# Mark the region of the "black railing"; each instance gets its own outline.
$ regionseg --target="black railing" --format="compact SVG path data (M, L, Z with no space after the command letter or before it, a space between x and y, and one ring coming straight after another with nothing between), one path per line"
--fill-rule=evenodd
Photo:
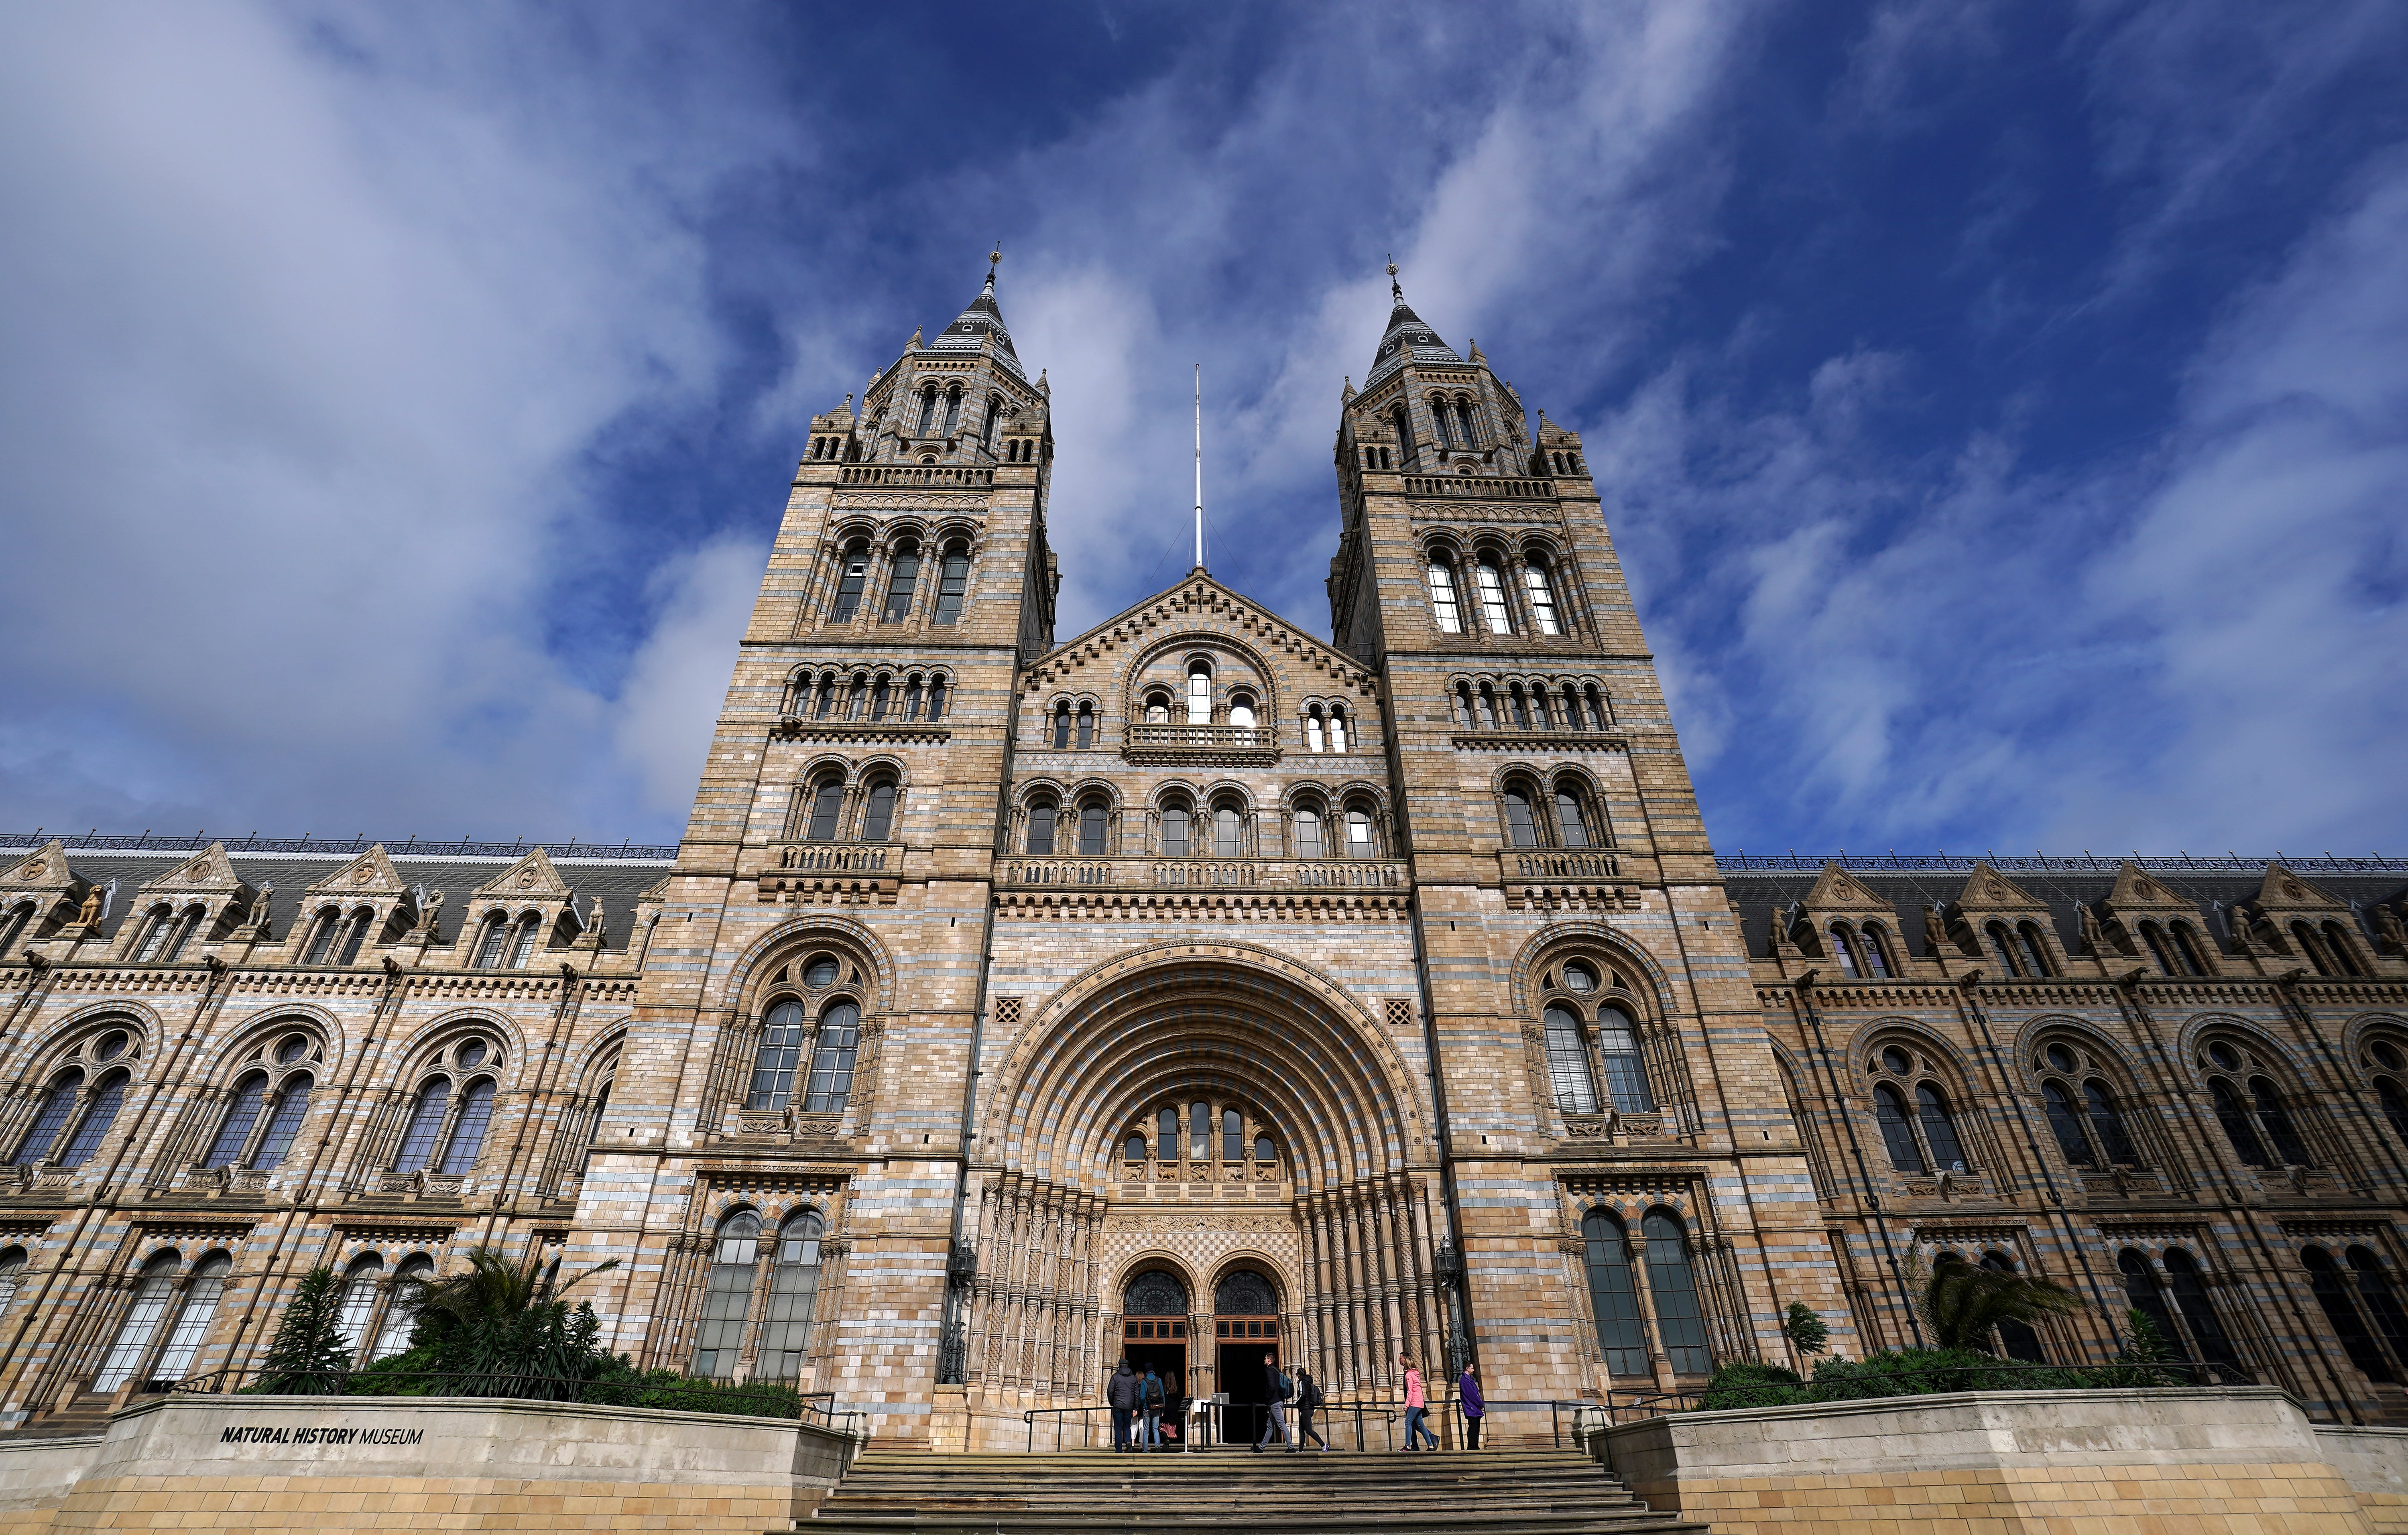
M1263 1402L1223 1402L1206 1398L1184 1399L1175 1416L1165 1414L1162 1423L1176 1428L1176 1438L1158 1448L1182 1453L1225 1449L1244 1450L1257 1442L1263 1430ZM1396 1426L1401 1411L1389 1402L1343 1401L1327 1399L1314 1409L1315 1427L1337 1448L1342 1448L1351 1423L1354 1450L1366 1450L1375 1428L1385 1437L1384 1448L1395 1449ZM1069 1420L1076 1420L1082 1450L1111 1451L1112 1409L1098 1404L1070 1407L1024 1410L1025 1451L1034 1453L1039 1418L1053 1421L1052 1452L1064 1451ZM1291 1402L1285 1415L1292 1448L1299 1432L1298 1413ZM1132 1412L1129 1431L1134 1440L1143 1427L1144 1414ZM1232 1438L1233 1417L1240 1431Z
M2408 874L2408 856L2315 854L2311 855L2170 854L1898 854L1894 850L1877 854L1848 854L1844 850L1833 854L1747 854L1742 851L1714 854L1718 866L1725 870L1819 871L1828 861L1850 869L1920 872L1969 871L1978 863L1986 863L2002 872L2061 872L2114 874L2126 861L2157 872L2258 873L2271 862L2279 862L2296 872L2337 874Z
M510 843L481 840L422 840L418 839L212 837L203 831L188 835L71 833L37 829L32 833L0 833L0 852L33 852L58 837L74 852L199 852L222 840L230 854L357 854L380 842L391 854L474 858L515 858L540 845L554 859L579 858L671 863L677 858L677 844L588 843L573 839L563 841L521 839Z
M2029 1390L2183 1389L2254 1384L2246 1371L2229 1365L2175 1361L2073 1366L2012 1361L1907 1371L1865 1370L1794 1384L1775 1382L1729 1383L1693 1390L1608 1390L1600 1399L1561 1404L1581 1410L1575 1416L1575 1432L1585 1425L1581 1414L1596 1413L1609 1426L1682 1413L1887 1399L1964 1392Z
M802 1392L780 1385L731 1384L688 1377L585 1380L529 1374L359 1370L306 1372L250 1367L217 1370L167 1383L152 1383L155 1390L207 1396L265 1395L419 1399L494 1399L599 1406L638 1407L810 1423L858 1439L862 1437L862 1413L837 1409L834 1392Z

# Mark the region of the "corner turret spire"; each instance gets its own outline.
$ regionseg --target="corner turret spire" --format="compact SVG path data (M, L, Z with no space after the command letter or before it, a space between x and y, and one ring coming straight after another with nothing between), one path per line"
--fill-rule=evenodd
M999 241L990 254L990 268L980 294L927 347L933 352L978 351L991 337L995 356L1010 372L1024 379L1025 375L1018 360L996 296L996 277L1000 259Z
M1391 277L1392 310L1377 353L1364 388L1368 393L1409 361L1455 362L1464 361L1405 302L1397 275L1398 268L1392 259L1384 268Z

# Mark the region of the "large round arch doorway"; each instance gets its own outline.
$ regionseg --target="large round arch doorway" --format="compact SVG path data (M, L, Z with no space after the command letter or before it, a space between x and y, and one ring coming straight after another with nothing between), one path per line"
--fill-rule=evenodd
M1214 1334L1216 1376L1220 1389L1228 1395L1223 1431L1229 1442L1255 1442L1264 1430L1263 1410L1269 1398L1266 1354L1283 1368L1277 1289L1268 1278L1253 1267L1236 1267L1223 1273L1214 1286Z
M1132 1276L1123 1293L1123 1356L1141 1378L1152 1368L1165 1382L1176 1384L1182 1398L1189 1392L1188 1289L1184 1281L1165 1268L1151 1267Z

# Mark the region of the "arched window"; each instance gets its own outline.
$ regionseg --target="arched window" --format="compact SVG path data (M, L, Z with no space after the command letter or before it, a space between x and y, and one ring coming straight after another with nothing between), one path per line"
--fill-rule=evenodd
M1489 684L1483 682L1478 688L1476 699L1476 711L1479 727L1484 730L1498 727L1501 719L1496 707L1494 690Z
M354 912L350 923L338 954L337 963L347 965L355 963L363 948L373 923L373 910L363 908ZM180 938L178 946L182 946Z
M1600 1006L1597 1017L1598 1050L1604 1065L1608 1090L1614 1107L1625 1112L1654 1112L1656 1106L1648 1084L1639 1047L1636 1024L1629 1014L1615 1005Z
M1461 616L1454 575L1450 565L1442 558L1433 557L1426 566L1426 580L1433 614L1440 633L1455 634L1461 632Z
M1232 1163L1242 1161L1244 1147L1244 1129L1242 1116L1236 1108L1225 1108L1222 1113L1222 1161Z
M1186 857L1191 852L1190 830L1190 813L1184 802L1173 801L1166 806L1162 812L1162 839L1164 855L1170 857Z
M322 911L317 918L302 964L314 967L326 964L331 960L340 930L340 913L330 908Z
M1475 448L1479 447L1480 438L1473 405L1468 397L1458 396L1455 405L1462 439L1467 448Z
M1082 751L1091 749L1094 743L1096 720L1092 703L1081 702L1075 719L1075 746Z
M2139 1158L2129 1139L2112 1094L2104 1082L2094 1078L2085 1081L2083 1087L2090 1126L2098 1144L2112 1164L2137 1165Z
M837 699L838 685L836 676L831 672L823 675L819 682L814 715L816 719L824 720L830 717Z
M156 1382L172 1383L181 1381L189 1372L216 1313L233 1261L222 1252L206 1259L190 1279L161 1359L151 1373Z
M1555 601L1547 567L1541 558L1534 554L1526 559L1524 572L1526 593L1538 631L1542 636L1560 635Z
M148 925L133 954L133 963L149 963L157 959L163 952L175 924L174 914L168 906L163 904L153 908L149 916Z
M866 583L869 552L866 543L857 543L842 556L838 585L830 614L831 621L839 623L851 621L857 612Z
M932 723L943 718L948 694L946 679L942 674L931 676L928 688L926 719Z
M2198 932L2188 922L2175 922L2172 930L2176 954L2186 974L2193 976L2204 976L2210 973Z
M2092 1168L2098 1165L2095 1153L2087 1138L2082 1118L2073 1106L2067 1084L2051 1079L2042 1083L2042 1093L2047 1116L2052 1131L2068 1164L2079 1168Z
M1852 931L1845 924L1834 922L1830 925L1828 931L1831 957L1837 961L1845 976L1852 979L1860 977L1860 968L1856 953Z
M2339 974L2359 978L2365 973L2358 963L2355 946L2348 933L2339 922L2328 921L2323 926L2323 938ZM182 940L180 937L177 948L180 950ZM191 925L184 930L189 933Z
M2038 1332L2020 1321L2007 1320L2000 1323L1997 1328L2001 1348L2006 1357L2035 1363L2045 1361L2045 1356ZM2014 1264L2003 1255L1993 1250L1983 1257L1980 1267L2000 1273L2014 1273Z
M781 999L765 1016L745 1106L752 1111L782 1110L792 1097L806 1031L804 1008L797 1000Z
M436 1076L422 1086L406 1128L395 1163L395 1170L408 1172L425 1169L434 1160L437 1140L449 1104L451 1083L447 1077Z
M1186 698L1187 723L1193 726L1211 724L1211 677L1210 669L1205 664L1198 662L1191 665L1188 675Z
M2404 1144L2408 1144L2408 1091L2404 1091L2400 1081L2392 1076L2377 1075L2372 1083L2384 1113L2395 1134ZM2377 1054L2390 1047L2378 1044ZM2397 1058L2397 1051L2391 1053Z
M1346 854L1351 858L1369 859L1380 855L1372 817L1369 810L1351 806L1345 812L1347 844Z
M2249 1088L2258 1121L2267 1139L2287 1165L2314 1166L2304 1142L2298 1134L2282 1096L2273 1082L2267 1076L2250 1078Z
M31 925L36 911L33 902L20 902L4 919L0 919L0 957L5 957Z
M1333 706L1328 718L1328 736L1330 752L1343 753L1349 750L1347 721L1342 710Z
M1212 822L1213 856L1219 858L1235 858L1242 855L1242 816L1238 807L1228 802L1214 807Z
M1053 719L1053 735L1052 743L1054 749L1065 750L1069 749L1071 739L1071 705L1066 700L1056 704Z
M2380 1337L2388 1345L2394 1360L2408 1358L2408 1315L2404 1315L2378 1256L2367 1247L2353 1245L2345 1254L2345 1263L2356 1282L2358 1299Z
M1108 807L1100 797L1087 799L1080 808L1079 829L1079 852L1081 856L1104 856L1107 851Z
M2144 943L2161 972L2170 976L2182 974L2162 928L2155 922L2144 922L2140 925L2140 931Z
M1127 1140L1125 1151L1125 1159L1132 1163L1142 1163L1147 1158L1147 1145L1142 1133L1132 1133Z
M1400 454L1405 462L1410 463L1417 457L1417 445L1411 421L1409 409L1400 402L1392 411L1391 423L1398 440Z
M1322 817L1313 808L1299 808L1294 813L1293 822L1295 832L1295 855L1299 858L1317 859L1324 855ZM2408 1129L2402 1129L2403 1140L2408 1140ZM2403 1104L2403 1112L2408 1112L2408 1104Z
M2036 924L2025 921L2018 925L2016 932L2020 950L2028 973L2036 978L2055 974L2055 968L2044 939Z
M2307 922L2293 922L2290 928L2295 951L2309 961L2319 976L2333 976L2336 972L2336 968L2328 956L2315 932Z
M0 1251L0 1316L4 1316L15 1298L22 1281L28 1256L23 1247L12 1246Z
M1526 788L1518 784L1507 787L1503 795L1509 845L1518 848L1536 847L1538 840L1529 796Z
M146 1265L135 1287L131 1306L92 1388L96 1392L113 1392L129 1382L146 1360L173 1298L179 1256L171 1251L158 1255Z
M883 779L871 785L862 832L862 840L869 842L885 842L892 835L897 784L891 779Z
M32 1126L10 1158L10 1166L33 1165L44 1160L63 1131L82 1087L84 1077L80 1069L71 1069L55 1079L44 1096Z
M2164 1291L2144 1255L2128 1247L2118 1254L2117 1263L2129 1306L2146 1317L2168 1350L2179 1358L2190 1358L2185 1338L2175 1323L2165 1299Z
M1317 706L1307 711L1304 722L1307 751L1318 754L1326 751L1326 745L1322 712Z
M2168 1277L2168 1289L2182 1320L2186 1324L2200 1354L2207 1362L2239 1367L2241 1356L2219 1319L2195 1260L2183 1249L2172 1248L2163 1253L2161 1261Z
M1258 1134L1254 1140L1253 1149L1253 1159L1257 1166L1268 1166L1276 1162L1276 1155L1274 1143L1268 1136Z
M830 1003L822 1012L817 1043L812 1057L805 1110L810 1112L829 1112L842 1110L849 1097L857 1051L860 1010L856 1003L840 999Z
M1002 408L1001 396L991 395L982 417L981 440L982 446L992 452L996 430Z
M1551 1005L1543 1011L1543 1031L1552 1084L1558 1111L1565 1113L1592 1114L1599 1110L1582 1024L1577 1014L1563 1005Z
M867 717L873 724L886 719L892 696L892 679L890 674L882 672L877 677L871 689Z
M354 1356L366 1339L377 1303L383 1265L380 1257L372 1254L358 1258L346 1272L337 1316L337 1331Z
M472 962L474 968L499 968L508 952L509 931L507 915L494 911L484 920Z
M2020 978L2025 974L2018 958L2014 940L2003 922L1991 922L1985 929L1994 954L2007 977Z
M1886 946L1887 935L1885 927L1879 923L1866 923L1861 933L1863 957L1867 978L1884 980L1890 978L1891 971Z
M1526 696L1519 683L1509 684L1508 695L1513 724L1516 728L1526 731L1531 728L1531 719Z
M416 1309L408 1302L418 1284L430 1280L435 1269L433 1257L423 1254L414 1254L401 1261L395 1272L392 1302L388 1304L383 1323L371 1353L371 1362L408 1351L416 1324Z
M1491 633L1500 635L1512 634L1512 625L1500 572L1493 555L1482 554L1475 565L1475 585L1484 619Z
M1055 825L1057 807L1050 797L1040 797L1030 802L1027 839L1027 852L1034 856L1051 856L1055 852Z
M1456 445L1448 402L1441 396L1432 396L1429 403L1438 446L1443 451L1452 451Z
M2244 1165L2270 1169L2273 1165L2268 1157L2245 1106L2232 1083L2221 1078L2213 1078L2209 1083L2212 1099L2220 1124L2238 1156Z
M1144 723L1151 724L1166 724L1169 723L1170 698L1167 692L1154 691L1146 696L1143 708Z
M1625 1229L1620 1222L1602 1210L1591 1210L1583 1219L1587 1281L1594 1316L1609 1375L1619 1377L1642 1376L1648 1374L1646 1344L1636 1299Z
M1667 1209L1651 1210L1642 1220L1650 1289L1662 1345L1675 1373L1697 1375L1710 1372L1711 1358L1685 1242L1685 1229L1679 1217Z
M1210 1105L1200 1101L1190 1104L1188 1124L1190 1140L1197 1158L1208 1157L1212 1140L1212 1114Z
M2309 1246L2302 1250L2302 1261L2310 1274L2313 1290L2334 1332L2353 1364L2372 1381L2389 1383L2396 1379L2390 1364L2353 1302L2350 1285L2329 1254L2319 1246Z
M715 1238L712 1262L707 1281L691 1372L697 1377L722 1379L732 1376L739 1356L758 1254L760 1218L756 1212L740 1210L721 1221Z
M1473 729L1478 722L1473 709L1470 689L1468 683L1458 681L1451 697L1451 710L1454 724L1460 729Z
M1579 793L1559 782L1555 793L1555 823L1561 845L1568 848L1584 849L1593 845L1589 817Z
M1903 1097L1896 1086L1888 1083L1879 1083L1873 1087L1877 1122L1892 1166L1897 1171L1920 1174L1928 1169L1907 1115Z
M799 1378L816 1298L824 1223L816 1212L805 1212L790 1217L780 1230L758 1355L758 1375L765 1380L792 1381Z
M539 934L539 918L536 913L530 912L523 916L518 924L510 958L510 968L523 969L528 965L536 949Z
M496 1084L489 1078L481 1078L472 1083L462 1095L457 1113L438 1171L447 1175L463 1175L471 1171L480 1152L489 1126Z
M231 1102L204 1160L204 1168L216 1169L233 1166L248 1145L264 1104L269 1078L263 1072L255 1072L237 1082Z
M1928 1082L1918 1084L1916 1091L1919 1122L1932 1158L1942 1169L1961 1172L1966 1170L1966 1159L1947 1101L1936 1084Z
M942 435L950 437L955 434L958 426L962 396L962 390L957 385L948 391L946 396L946 409Z
M307 1113L313 1083L311 1076L304 1071L286 1080L278 1090L276 1103L251 1165L261 1169L278 1167L301 1128Z
M829 775L822 778L810 790L809 817L804 835L810 840L822 841L835 839L839 827L844 796L841 779Z
M958 624L965 599L970 559L967 547L956 544L946 548L941 559L939 589L931 623L939 627Z
M1180 1156L1180 1121L1176 1107L1166 1107L1157 1112L1157 1156L1164 1161L1177 1161ZM1200 1156L1206 1154L1207 1147L1199 1144L1196 1152Z
M57 1158L58 1165L70 1169L79 1168L94 1154L112 1126L130 1077L121 1070L103 1079L91 1097L80 1119Z

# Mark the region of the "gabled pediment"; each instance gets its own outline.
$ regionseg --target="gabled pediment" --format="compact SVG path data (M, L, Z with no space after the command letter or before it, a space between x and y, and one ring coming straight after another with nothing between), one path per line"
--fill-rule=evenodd
M2279 862L2271 862L2252 904L2262 911L2303 911L2345 912L2351 910L2346 902L2334 898L2299 877Z
M234 868L222 842L216 843L142 885L142 895L231 895L249 892L250 886Z
M571 893L542 847L534 849L493 880L476 889L474 896L536 900L566 899Z
M69 867L63 839L53 839L44 847L17 860L4 871L0 871L0 891L62 893L81 881Z
M1955 902L1960 909L1988 912L2008 911L2046 913L2046 904L1983 861L1978 863Z
M1894 915L1894 904L1879 896L1835 862L1827 862L1819 878L1803 900L1804 907L1811 911L1862 911Z
M337 870L308 887L311 896L357 895L366 897L398 896L409 888L392 862L382 844L377 844Z
M2152 877L2136 863L2127 860L2121 867L2115 884L2105 900L2105 906L2118 914L2144 911L2177 911L2196 914L2197 902L2178 894Z
M1094 667L1114 667L1154 641L1190 625L1211 625L1218 633L1235 638L1274 662L1284 658L1290 665L1328 676L1335 684L1356 689L1369 687L1372 674L1355 661L1200 570L1034 659L1023 674L1023 687L1031 693L1051 686L1072 685Z

